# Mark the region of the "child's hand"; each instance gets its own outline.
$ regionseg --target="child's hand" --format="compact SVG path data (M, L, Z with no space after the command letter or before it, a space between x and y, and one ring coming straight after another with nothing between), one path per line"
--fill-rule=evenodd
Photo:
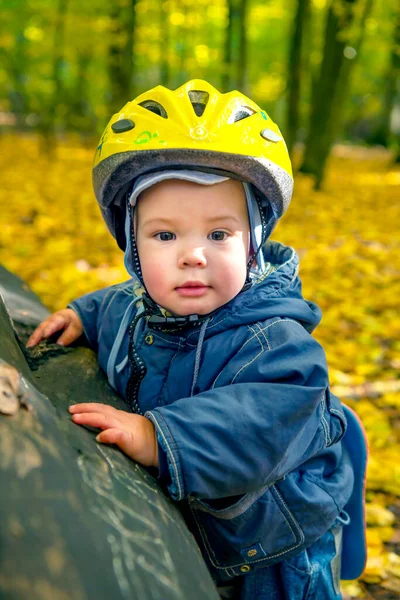
M77 314L71 309L66 308L56 312L38 326L30 337L26 345L28 347L34 346L44 339L49 337L58 331L64 330L62 334L57 341L57 344L62 345L69 345L83 334L83 329L81 321Z
M145 417L116 409L108 405L96 403L83 403L70 406L68 410L72 415L72 421L78 424L98 428L104 430L95 438L98 442L116 445L129 457L145 466L151 466L158 467L158 448L156 434L153 423Z

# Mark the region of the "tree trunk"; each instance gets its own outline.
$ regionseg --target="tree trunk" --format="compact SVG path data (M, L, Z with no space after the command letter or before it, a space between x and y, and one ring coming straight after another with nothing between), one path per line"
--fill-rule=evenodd
M52 70L53 92L51 97L50 104L40 116L39 128L44 138L45 146L47 152L51 153L55 144L56 122L59 111L64 99L64 87L63 76L65 48L65 33L66 17L68 6L68 0L58 0L53 43L53 59Z
M178 60L177 72L175 74L174 80L178 86L183 84L187 78L185 67L187 56L188 45L193 43L193 39L195 36L195 32L187 25L188 11L188 6L186 2L179 1L177 7L179 11L183 14L184 18L182 25L179 28L179 36L175 43Z
M296 14L293 23L293 29L289 51L288 72L288 87L287 120L286 133L285 138L289 153L292 154L292 150L295 142L300 119L300 102L302 62L304 36L307 26L309 18L310 3L309 0L298 0Z
M0 266L0 288L8 309L0 299L0 547L5 550L0 554L0 597L16 600L116 600L161 598L165 600L218 600L218 595L197 547L176 506L159 487L157 478L113 447L96 444L91 428L78 427L71 421L67 406L81 401L105 403L126 410L126 405L110 387L98 366L96 356L89 348L76 345L62 348L51 342L41 343L30 351L25 348L27 337L37 323L50 314L24 283Z
M228 11L227 18L227 22L225 38L224 49L223 70L221 80L221 91L225 93L231 89L232 67L232 60L233 38L233 0L227 0L227 7Z
M15 117L17 130L22 130L26 127L25 118L29 111L29 96L26 89L26 82L27 62L26 47L27 41L22 30L15 35L15 42L13 52L8 52L3 48L0 49L0 54L4 59L4 64L9 76L11 87L8 94L11 111Z
M384 91L383 104L378 127L373 136L369 141L372 143L380 144L386 147L390 146L392 141L391 126L391 116L396 103L397 86L399 81L400 73L400 11L398 11L394 18L394 22L393 39L387 72L384 83Z
M74 86L71 94L72 98L69 104L67 127L79 132L83 136L92 133L95 129L95 118L91 108L89 89L89 84L88 71L92 57L87 53L80 53L77 58L78 62L78 67Z
M169 59L170 43L170 34L171 30L169 20L169 15L168 6L165 0L160 0L160 28L161 32L160 41L160 54L161 58L160 63L160 83L166 87L170 87L170 80L171 76Z
M400 79L400 11L398 11L397 16L395 29L394 34L394 39L392 51L391 56L393 72L394 72L394 86L397 90L399 85ZM394 160L396 163L400 163L400 130L397 124L397 130L395 133L393 141L394 151ZM394 108L395 101L392 106Z
M354 11L357 0L332 0L328 13L325 34L325 42L323 58L321 64L319 77L312 102L311 114L308 137L300 171L314 175L316 188L319 189L323 180L325 166L337 129L335 121L338 117L343 101L344 96L349 79L351 58L346 58L344 51L349 42L348 33L354 18ZM345 74L341 74L345 68Z
M110 18L111 22L111 41L108 54L108 66L110 86L109 101L109 110L110 114L117 112L127 102L132 99L134 88L134 57L133 46L136 23L136 11L135 11L137 0L129 0L127 5L120 0L116 1L111 6Z
M241 15L241 8L238 4L243 0L232 0L231 5L231 20L231 70L230 89L240 89L239 74L239 49L241 42L240 38L241 32L241 25L240 21Z
M136 95L135 75L134 48L134 40L136 28L136 10L137 0L131 0L128 4L128 13L126 23L126 42L124 50L124 54L125 58L124 61L126 72L126 88L125 101L133 99Z
M240 0L239 7L239 42L238 46L239 52L237 63L237 75L238 89L243 93L247 93L247 24L248 4L248 0Z

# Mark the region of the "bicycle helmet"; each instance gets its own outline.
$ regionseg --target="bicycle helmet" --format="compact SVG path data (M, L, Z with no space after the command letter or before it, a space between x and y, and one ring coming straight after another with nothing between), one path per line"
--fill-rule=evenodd
M278 220L287 209L292 195L293 181L290 160L284 140L277 126L259 106L238 91L222 94L206 81L193 79L173 91L158 85L128 103L110 119L97 148L93 168L93 182L95 194L106 224L122 250L126 250L127 242L125 225L128 207L127 199L137 178L161 170L194 170L238 179L252 185L265 221L263 241L267 238Z

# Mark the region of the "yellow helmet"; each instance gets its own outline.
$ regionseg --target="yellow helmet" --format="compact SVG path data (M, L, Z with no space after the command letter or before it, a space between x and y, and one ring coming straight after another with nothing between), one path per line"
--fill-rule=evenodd
M93 170L93 182L95 193L106 223L122 249L126 248L125 219L127 207L126 196L136 178L147 173L168 169L192 169L233 177L253 185L262 205L268 207L271 228L286 210L290 202L293 186L291 165L285 142L277 126L259 106L238 91L222 94L206 81L195 79L189 81L174 91L158 86L142 94L127 104L111 118L102 136L95 155Z

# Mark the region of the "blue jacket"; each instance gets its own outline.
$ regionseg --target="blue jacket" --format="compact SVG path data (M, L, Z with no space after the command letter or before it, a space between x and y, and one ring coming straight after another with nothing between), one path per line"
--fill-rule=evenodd
M187 329L174 334L151 330L145 318L139 320L135 333L136 348L146 364L147 372L141 384L138 398L141 411L155 424L160 452L160 475L174 500L181 501L182 511L211 569L225 576L239 575L256 567L276 563L304 549L326 532L347 502L353 487L352 468L340 442L346 428L346 421L340 401L330 392L325 354L320 345L310 334L320 321L320 311L316 305L303 299L298 271L299 258L292 248L271 241L265 246L266 274L220 309L202 327ZM142 309L140 295L133 294L131 281L84 296L69 305L80 315L88 342L98 353L99 361L112 386L123 396L129 375L127 329L134 316Z

